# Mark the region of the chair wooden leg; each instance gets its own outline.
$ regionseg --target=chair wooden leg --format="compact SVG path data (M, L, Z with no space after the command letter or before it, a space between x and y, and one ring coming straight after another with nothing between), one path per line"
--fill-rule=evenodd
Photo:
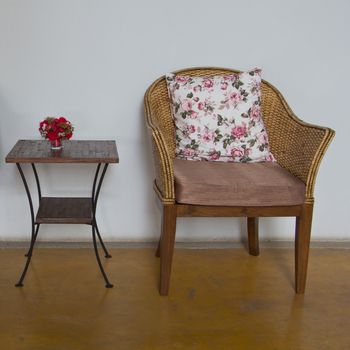
M161 242L163 233L163 229L164 215L162 215L161 222L161 229L160 236L158 242L157 248L156 251L155 256L159 258L160 256L161 246Z
M161 238L160 236L158 243L155 255L156 257L160 257L160 248L161 242Z
M254 256L258 256L259 254L259 237L258 232L259 222L259 218L257 217L247 217L248 240L249 254Z
M308 261L310 238L311 234L311 230L313 209L313 203L305 203L303 206L302 211L300 216L296 218L295 248L295 287L296 293L301 294L305 292L306 281Z
M162 230L162 234L160 246L160 280L159 293L164 296L168 295L170 279L172 262L174 248L176 228L176 204L172 204L168 205L163 205Z

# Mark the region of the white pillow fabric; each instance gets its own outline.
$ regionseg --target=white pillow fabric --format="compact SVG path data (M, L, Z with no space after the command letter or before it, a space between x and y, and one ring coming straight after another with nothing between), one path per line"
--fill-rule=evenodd
M261 108L261 69L254 70L237 74L232 74L220 76L202 77L196 77L177 75L169 72L166 77L171 106L176 128L176 157L182 159L233 162L259 162L275 160L269 149L268 136L263 123Z

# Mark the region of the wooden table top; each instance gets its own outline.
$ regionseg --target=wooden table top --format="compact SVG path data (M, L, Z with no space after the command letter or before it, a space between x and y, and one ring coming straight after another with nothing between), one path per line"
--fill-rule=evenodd
M63 148L58 151L52 151L50 142L45 140L19 140L6 157L6 163L119 163L119 158L115 140L92 141L86 140L67 140L62 142Z

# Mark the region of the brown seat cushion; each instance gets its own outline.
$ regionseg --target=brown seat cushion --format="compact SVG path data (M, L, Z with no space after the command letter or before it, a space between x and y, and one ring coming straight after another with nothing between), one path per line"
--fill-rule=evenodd
M227 206L277 206L296 205L304 202L305 194L305 184L275 162L255 163L231 163L183 160L175 159L174 165L176 200L179 203L202 205Z

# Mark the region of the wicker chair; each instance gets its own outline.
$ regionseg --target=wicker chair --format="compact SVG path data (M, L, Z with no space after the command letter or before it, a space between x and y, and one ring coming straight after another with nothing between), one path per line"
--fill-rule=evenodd
M161 295L168 295L176 228L176 217L247 217L247 222L249 253L253 255L259 255L258 230L258 217L271 217L275 216L290 217L296 217L295 250L295 287L296 293L304 293L305 289L313 207L314 200L313 195L316 176L321 160L335 133L332 129L313 125L304 122L296 117L281 94L276 88L266 81L262 81L262 107L265 126L268 132L271 150L277 160L278 164L305 184L305 201L299 205L281 206L215 206L183 204L178 203L176 198L174 170L175 144L174 124L171 113L165 77L163 76L154 82L146 91L144 103L146 122L151 135L156 175L153 188L162 204L162 230L156 254L160 259L160 282L159 291ZM212 76L240 72L235 70L218 68L191 68L175 72L179 74L198 76Z

